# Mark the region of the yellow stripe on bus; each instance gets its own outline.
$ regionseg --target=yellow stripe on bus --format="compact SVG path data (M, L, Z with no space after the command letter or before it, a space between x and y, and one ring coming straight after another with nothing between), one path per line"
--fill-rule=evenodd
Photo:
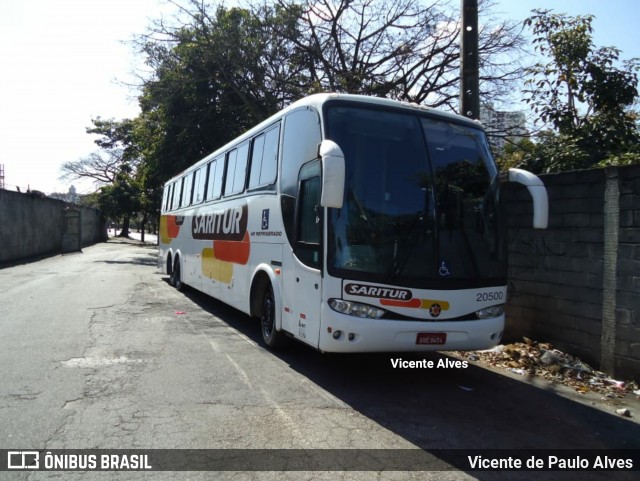
M214 248L205 248L202 252L202 269L203 275L212 279L228 284L230 284L233 277L233 263L222 261L216 258L214 252Z

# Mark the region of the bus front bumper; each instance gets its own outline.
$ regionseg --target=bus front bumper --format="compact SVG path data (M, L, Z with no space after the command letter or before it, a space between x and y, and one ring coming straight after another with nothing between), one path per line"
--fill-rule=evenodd
M415 321L384 319L365 319L338 313L332 309L324 302L322 306L319 349L324 352L414 352L459 350L463 351L491 349L500 342L504 328L505 320L504 314L495 318L467 321Z

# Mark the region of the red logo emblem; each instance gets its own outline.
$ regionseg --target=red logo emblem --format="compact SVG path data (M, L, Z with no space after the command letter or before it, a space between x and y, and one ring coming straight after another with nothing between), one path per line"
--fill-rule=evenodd
M436 303L435 303L430 306L429 311L432 317L437 317L441 314L441 310L442 310L440 305Z

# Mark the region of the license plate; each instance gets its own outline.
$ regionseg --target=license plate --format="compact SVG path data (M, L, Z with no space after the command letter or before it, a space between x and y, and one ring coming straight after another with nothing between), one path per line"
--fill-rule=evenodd
M447 333L418 333L416 339L416 345L444 345L446 342Z

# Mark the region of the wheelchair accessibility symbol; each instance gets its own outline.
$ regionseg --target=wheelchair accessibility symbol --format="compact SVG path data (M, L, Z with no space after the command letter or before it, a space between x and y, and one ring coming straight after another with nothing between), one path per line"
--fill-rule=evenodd
M448 264L446 261L442 261L438 272L441 277L446 277L451 275L451 272Z

